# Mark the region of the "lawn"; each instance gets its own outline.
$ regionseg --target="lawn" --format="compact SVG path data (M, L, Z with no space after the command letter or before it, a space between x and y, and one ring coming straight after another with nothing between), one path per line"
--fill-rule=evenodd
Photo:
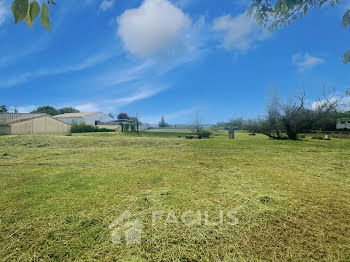
M336 138L329 141L307 139L299 141L276 141L260 135L253 137L243 132L238 133L235 140L230 140L223 133L206 140L186 140L183 133L177 131L144 133L140 135L113 133L74 134L70 136L54 135L0 136L0 260L5 261L214 261L350 261L350 140ZM141 244L113 244L109 225L127 209L143 224ZM181 215L188 210L194 210L193 220L200 211L201 224L189 226L181 222ZM224 214L234 211L236 224L228 224L226 215L223 224L206 224L204 215L207 211L210 222L220 221L220 211ZM152 212L163 210L163 215L152 226ZM176 216L178 223L165 223L169 213Z

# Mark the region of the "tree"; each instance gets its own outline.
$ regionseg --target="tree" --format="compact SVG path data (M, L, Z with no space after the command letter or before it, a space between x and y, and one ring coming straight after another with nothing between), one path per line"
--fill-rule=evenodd
M164 115L162 115L161 119L158 126L161 128L168 127L169 126L167 122L165 120Z
M39 107L35 110L30 113L44 113L52 116L60 114L59 110L57 110L57 109L53 107L48 105L49 106L45 106Z
M279 140L281 137L281 135L283 128L281 121L281 108L279 94L278 89L274 88L270 88L272 89L268 90L268 94L266 104L266 110L267 114L265 134L269 136L269 137L273 137L276 136Z
M33 28L33 23L35 19L40 13L40 7L39 3L35 0L34 0L30 2L27 0L15 0L12 4L12 10L16 25L24 19L27 24L32 28ZM56 5L55 1L53 0L48 0L46 5L46 1L42 2L40 21L41 25L48 31L51 32L51 27L49 17L49 13L50 11L48 5L53 4L51 5Z
M129 118L128 114L126 113L120 113L117 118L119 120L128 120Z
M0 111L1 113L8 112L7 106L5 105L1 105L0 107Z
M192 130L198 137L198 139L207 138L209 138L211 134L211 132L205 129L204 124L204 118L203 113L199 110L198 109L195 113L193 120L192 129Z
M107 115L112 118L113 118L113 114L111 112Z
M60 114L73 113L80 113L80 112L79 110L72 107L64 107L58 110L59 115Z
M337 4L341 4L340 0L251 0L251 5L248 10L248 15L252 15L254 12L254 17L260 26L266 26L272 31L276 30L282 26L286 27L292 23L296 19L302 18L308 14L312 9L316 8L320 8L327 4L331 7L333 7ZM349 25L350 28L350 10L346 10L346 11L342 19L342 25L345 31ZM350 62L350 49L344 53L343 58L344 65Z

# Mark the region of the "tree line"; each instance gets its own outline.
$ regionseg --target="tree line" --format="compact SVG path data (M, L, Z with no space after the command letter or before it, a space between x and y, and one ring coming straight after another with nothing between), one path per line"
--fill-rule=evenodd
M266 103L265 116L252 119L244 120L243 118L233 119L227 122L220 122L215 125L214 128L219 129L244 129L257 132L262 133L273 139L282 139L286 138L294 140L298 139L299 134L316 131L336 131L337 120L341 118L350 118L350 111L343 110L342 103L343 98L335 95L335 89L332 95L327 95L323 91L323 96L314 102L312 106L307 106L306 100L306 93L304 87L300 95L289 98L286 102L282 102L279 96L278 89L274 88L269 91Z
M68 113L80 113L80 111L79 110L72 107L65 107L58 109L55 108L55 107L47 105L47 106L38 107L36 110L31 111L31 113L36 113L47 114L53 116ZM5 112L9 112L9 110L7 106L5 105L1 105L0 108L0 112L4 113ZM16 108L12 111L14 111L14 113L20 113L18 109Z

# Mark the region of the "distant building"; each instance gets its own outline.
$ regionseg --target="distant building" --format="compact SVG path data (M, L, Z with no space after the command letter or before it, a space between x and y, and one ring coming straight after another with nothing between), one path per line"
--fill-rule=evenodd
M339 130L350 130L350 118L340 118L342 119L338 119L337 122L336 128Z
M70 125L57 119L56 119L49 115L45 114L19 113L0 113L0 134L16 135L27 134L60 134L69 133L71 129Z
M98 125L101 123L108 123L113 121L113 118L110 116L100 112L91 112L89 113L69 113L53 116L56 118L62 121L70 124L77 123L77 124L84 123L90 125Z

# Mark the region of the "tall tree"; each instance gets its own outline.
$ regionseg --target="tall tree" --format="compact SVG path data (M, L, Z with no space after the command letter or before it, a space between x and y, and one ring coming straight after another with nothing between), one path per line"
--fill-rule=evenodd
M117 117L118 120L128 120L129 118L128 114L126 113L119 113Z
M58 110L59 115L60 114L73 113L80 113L80 112L79 110L72 107L64 107Z
M327 4L331 7L342 4L340 0L251 0L251 5L248 10L248 14L250 15L254 14L254 18L256 19L260 26L266 26L272 31L276 30L282 26L286 26L290 25L293 21L297 19L302 18L308 14L312 9L316 8L320 8ZM343 16L342 21L342 25L345 30L350 26L350 10L346 10ZM343 58L343 62L346 64L350 62L350 49L344 53Z
M39 107L35 110L30 113L44 113L52 116L60 114L58 109L57 111L57 109L53 107L48 105L49 106L45 106Z
M0 108L0 112L4 113L2 112L8 112L7 106L5 105L1 105Z
M163 114L162 116L158 126L161 128L167 127L168 125L168 124L165 120L165 118Z
M197 133L195 134L200 134L204 129L204 120L203 113L199 110L198 109L195 113L193 120L193 124L192 126L193 132Z

